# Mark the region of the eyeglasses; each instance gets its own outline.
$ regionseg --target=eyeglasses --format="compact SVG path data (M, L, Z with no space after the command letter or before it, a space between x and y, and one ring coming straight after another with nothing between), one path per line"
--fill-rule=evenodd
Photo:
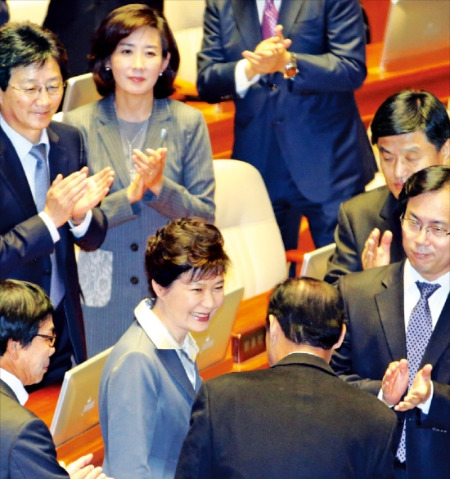
M433 225L424 227L417 221L413 219L405 218L403 214L400 219L403 229L409 232L418 234L423 228L426 233L431 233L431 235L437 238L442 238L450 234L450 232L445 229L438 226Z
M56 84L45 86L35 86L27 88L19 88L9 84L7 85L15 90L23 93L31 98L38 98L44 88L47 92L49 96L56 96L62 94L65 83Z
M39 333L35 335L45 339L48 340L49 344L50 347L54 347L56 340L57 336L56 334L52 335L41 334Z

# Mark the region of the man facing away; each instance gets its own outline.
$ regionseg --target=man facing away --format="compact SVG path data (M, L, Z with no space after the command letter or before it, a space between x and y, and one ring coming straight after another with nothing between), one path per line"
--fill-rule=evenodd
M50 299L40 287L31 283L15 280L0 280L0 415L1 435L0 446L0 479L100 479L106 478L101 468L91 465L92 453L84 456L66 467L57 461L55 447L49 431L44 422L23 406L29 397L24 387L41 381L48 368L51 355L55 352L55 344L56 338L52 316L54 310Z
M421 479L449 477L450 463L450 332L450 166L432 166L414 173L406 182L400 195L403 247L406 257L404 261L343 276L338 281L346 312L347 333L341 348L334 355L331 363L334 370L346 381L376 396L398 412L401 435L397 445L396 478Z
M49 294L55 307L54 322L59 339L45 380L50 383L63 380L64 372L72 367L72 356L77 364L86 358L84 328L80 302L80 292L73 244L90 251L98 248L104 240L107 229L107 219L100 209L94 208L107 193L113 180L113 171L108 168L88 178L81 132L73 127L52 121L52 116L57 110L63 94L65 74L65 51L54 35L31 23L16 23L12 22L0 27L0 279L11 278L29 281L39 285Z
M266 324L266 340L270 369L224 375L203 383L192 409L191 425L180 454L175 479L225 479L252 478L265 479L282 478L321 479L328 477L335 479L387 479L391 477L394 457L392 442L396 424L395 414L369 394L350 387L338 378L328 364L334 349L341 344L345 330L338 291L327 283L311 278L287 279L276 287L270 299Z
M381 169L386 181L386 185L368 192L363 193L342 204L339 210L338 223L335 233L336 251L329 263L325 280L333 284L344 274L387 264L402 260L404 256L399 215L400 217L398 198L403 185L410 175L428 166L449 164L450 156L450 121L445 106L432 94L426 91L403 90L387 98L376 112L371 127L373 145L377 145L379 152Z

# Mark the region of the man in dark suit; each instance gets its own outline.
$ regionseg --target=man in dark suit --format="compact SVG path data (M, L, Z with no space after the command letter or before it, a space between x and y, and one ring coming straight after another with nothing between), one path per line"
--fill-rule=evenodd
M374 394L398 412L400 424L405 424L405 441L398 447L396 468L397 478L419 479L448 477L450 469L450 339L450 166L432 166L413 174L405 183L399 199L403 207L402 223L403 245L407 259L401 262L343 276L339 283L346 310L347 333L341 348L334 354L331 365L342 378L358 387ZM422 301L422 288L434 290L427 301ZM417 326L418 319L428 322ZM422 345L423 353L417 353Z
M301 216L308 218L314 243L317 247L332 243L340 203L363 191L365 184L372 179L375 169L373 153L354 98L354 91L362 85L366 75L364 29L361 8L357 0L275 0L273 6L277 11L271 14L278 16L274 36L262 39L266 19L264 1L246 0L207 0L204 21L204 34L202 48L198 55L198 91L201 98L212 103L230 99L235 101L234 142L232 157L252 164L260 171L268 189L286 249L297 248Z
M68 52L69 58L69 76L75 76L88 72L88 55L91 49L92 38L104 17L113 10L121 6L132 3L141 3L157 9L162 12L164 0L136 0L135 2L127 0L49 0L47 13L44 22L44 27L48 28L58 36L65 46Z
M425 91L404 90L387 98L376 112L371 127L373 144L377 146L380 156L380 165L387 185L364 193L343 203L339 209L338 222L335 233L336 250L329 263L325 280L333 284L344 274L396 262L404 259L404 252L402 247L398 196L406 179L415 172L432 165L448 164L450 157L450 121L445 106L432 94Z
M192 409L191 425L180 454L175 479L236 479L245 478L272 479L276 478L339 479L390 479L393 471L394 448L392 444L396 423L395 414L379 401L366 393L350 387L338 378L328 364L334 349L339 346L345 333L339 295L336 289L324 282L311 278L287 279L276 287L271 297L268 309L266 343L271 369L224 375L203 383Z
M52 319L53 307L49 298L41 288L31 283L15 280L0 280L0 425L1 429L0 466L0 479L61 479L65 478L80 479L106 479L101 468L90 465L92 454L84 456L68 466L64 468L58 463L54 444L49 431L44 422L23 406L29 397L23 385L29 385L40 381L48 368L50 357L55 351L54 345L56 337Z
M86 250L96 249L103 242L107 228L106 218L99 209L91 209L106 195L113 179L112 169L106 169L88 179L81 135L76 128L50 121L62 98L65 54L53 35L32 24L9 23L0 28L0 278L14 278L34 282L48 292L55 306L54 322L58 338L55 354L50 365L47 382L62 380L65 371L72 366L72 355L77 363L85 359L85 341L78 280L74 249L74 243Z

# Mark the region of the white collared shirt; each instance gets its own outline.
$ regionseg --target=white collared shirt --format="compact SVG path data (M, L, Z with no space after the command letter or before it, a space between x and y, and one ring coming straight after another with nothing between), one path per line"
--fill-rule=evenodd
M19 378L14 375L8 371L0 367L0 379L8 385L13 391L22 406L27 402L29 396L25 388Z
M236 93L242 98L244 97L248 90L251 86L259 81L261 75L259 74L255 75L251 80L248 80L245 71L245 67L247 60L243 59L236 64L235 70L235 77ZM260 25L262 22L263 15L265 4L265 0L256 0L256 4L258 11L258 16ZM274 0L274 5L279 13L281 6L281 0Z
M136 319L143 329L149 338L155 345L157 349L171 349L176 351L180 359L188 377L195 390L197 378L195 366L195 362L199 349L193 337L188 332L182 345L174 338L161 320L156 316L152 310L155 301L147 298L139 303L134 312Z

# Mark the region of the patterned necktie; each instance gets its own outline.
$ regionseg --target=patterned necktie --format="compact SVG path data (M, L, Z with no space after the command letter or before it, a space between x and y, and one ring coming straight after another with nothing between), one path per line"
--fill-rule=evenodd
M417 281L416 283L421 295L418 302L412 311L406 334L406 339L407 355L409 374L409 382L408 389L410 388L418 371L425 351L432 333L432 322L431 313L428 302L428 299L441 285ZM397 451L397 457L400 462L406 461L406 428L404 423L401 439Z
M266 0L266 2L263 14L262 25L262 32L263 40L274 36L275 28L277 24L278 16L278 12L274 4L274 0Z
M46 154L45 145L41 143L32 147L30 151L30 155L36 159L35 179L35 195L34 195L36 207L38 212L42 211L44 209L46 198L50 183L49 180L49 176L46 158Z

